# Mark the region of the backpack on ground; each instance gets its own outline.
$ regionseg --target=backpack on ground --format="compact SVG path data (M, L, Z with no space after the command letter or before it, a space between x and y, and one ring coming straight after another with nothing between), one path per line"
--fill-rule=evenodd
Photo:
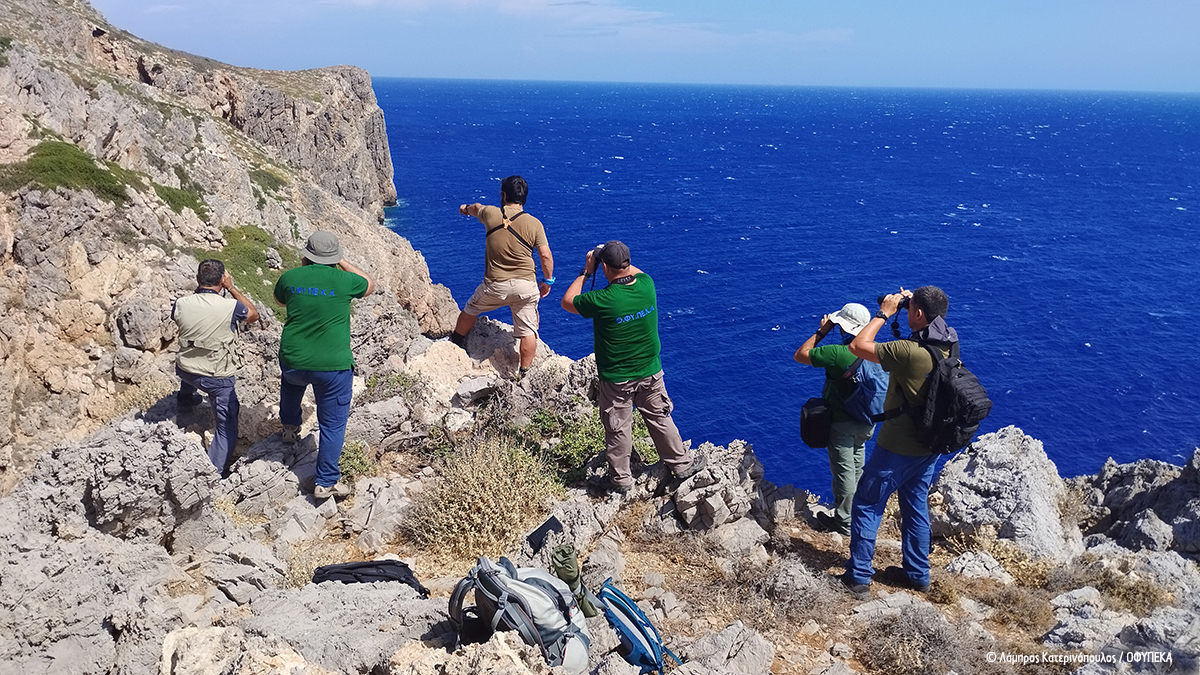
M344 583L367 583L389 581L397 581L407 584L415 590L424 598L429 598L429 591L419 581L409 566L402 561L394 560L377 560L327 565L316 568L311 581L316 584L333 581Z
M642 674L653 672L662 673L665 667L664 656L669 656L677 664L682 665L682 661L664 645L660 635L644 613L632 599L615 587L610 577L601 587L597 595L603 606L603 610L606 618L620 639L620 645L616 651L629 663L640 668Z
M884 412L884 404L889 381L888 375L879 363L858 358L848 369L844 377L855 386L850 394L843 400L841 409L858 421L866 423L873 423L871 418Z
M907 401L900 408L885 412L878 417L887 419L907 411L914 417L917 439L934 453L943 454L953 453L969 444L978 430L980 424L989 414L993 404L975 375L965 367L959 357L959 343L951 343L950 356L945 358L937 345L919 342L930 353L934 366L927 378L928 392L925 400L914 406Z
M525 643L539 648L547 663L552 666L563 666L567 672L575 675L587 671L590 637L584 617L566 583L544 570L533 568L517 568L504 556L494 563L484 555L466 577L457 584L450 598L449 614L462 642L484 642L496 631L512 630L517 632ZM474 591L475 604L464 608L466 593Z

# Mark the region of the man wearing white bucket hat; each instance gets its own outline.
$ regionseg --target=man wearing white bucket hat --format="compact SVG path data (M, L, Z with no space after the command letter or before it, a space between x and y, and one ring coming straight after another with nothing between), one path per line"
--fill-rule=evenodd
M857 419L843 409L842 404L855 388L854 381L846 377L848 368L860 367L858 359L850 352L848 344L871 319L871 313L864 305L849 302L834 314L823 316L818 330L794 354L794 361L825 369L826 377L822 395L832 410L828 450L831 471L834 506L832 514L820 512L816 516L820 529L849 536L852 504L855 491L865 463L865 443L874 434L874 424ZM837 344L816 347L836 326L843 339Z

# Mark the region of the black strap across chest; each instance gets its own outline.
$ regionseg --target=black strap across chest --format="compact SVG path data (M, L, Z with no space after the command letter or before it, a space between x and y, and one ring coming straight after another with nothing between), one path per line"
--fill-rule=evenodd
M510 227L511 222L515 220L519 217L527 214L522 210L510 218L503 216L503 209L501 208L503 220L502 224L492 228L486 232L485 239L490 236L495 232L501 229L506 229L524 246L532 253L535 247L529 243L514 230Z

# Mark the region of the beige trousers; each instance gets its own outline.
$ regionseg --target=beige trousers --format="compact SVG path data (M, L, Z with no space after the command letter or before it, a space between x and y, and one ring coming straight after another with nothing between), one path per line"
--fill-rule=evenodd
M689 466L692 460L691 454L685 449L679 432L671 417L673 406L665 388L662 370L655 375L637 380L615 383L600 380L599 405L606 438L606 452L613 480L622 485L632 484L633 480L630 464L633 424L632 411L635 406L641 413L653 442L662 460L674 472Z

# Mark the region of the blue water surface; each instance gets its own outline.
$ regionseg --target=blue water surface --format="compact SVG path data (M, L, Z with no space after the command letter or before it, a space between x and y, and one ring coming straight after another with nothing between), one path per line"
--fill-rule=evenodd
M544 221L561 283L570 283L591 247L614 238L630 245L634 263L654 277L659 294L662 361L683 437L722 444L738 438L751 442L772 480L829 494L828 459L798 442L800 404L821 391L821 373L792 361L792 353L817 328L821 316L852 300L872 306L878 294L932 283L952 299L948 320L961 334L963 359L988 388L996 405L982 432L1014 424L1041 441L1063 475L1094 473L1109 456L1122 463L1148 457L1181 464L1200 443L1200 358L1195 347L1200 159L1200 96L1102 93L789 88L377 79L374 86L386 119L400 202L387 213L389 225L423 253L434 281L447 285L461 306L483 275L482 230L475 220L457 215L460 202L497 203L500 178L520 173L531 185L527 210ZM558 308L562 285L542 304L541 338L556 351L576 359L592 352L590 324Z

